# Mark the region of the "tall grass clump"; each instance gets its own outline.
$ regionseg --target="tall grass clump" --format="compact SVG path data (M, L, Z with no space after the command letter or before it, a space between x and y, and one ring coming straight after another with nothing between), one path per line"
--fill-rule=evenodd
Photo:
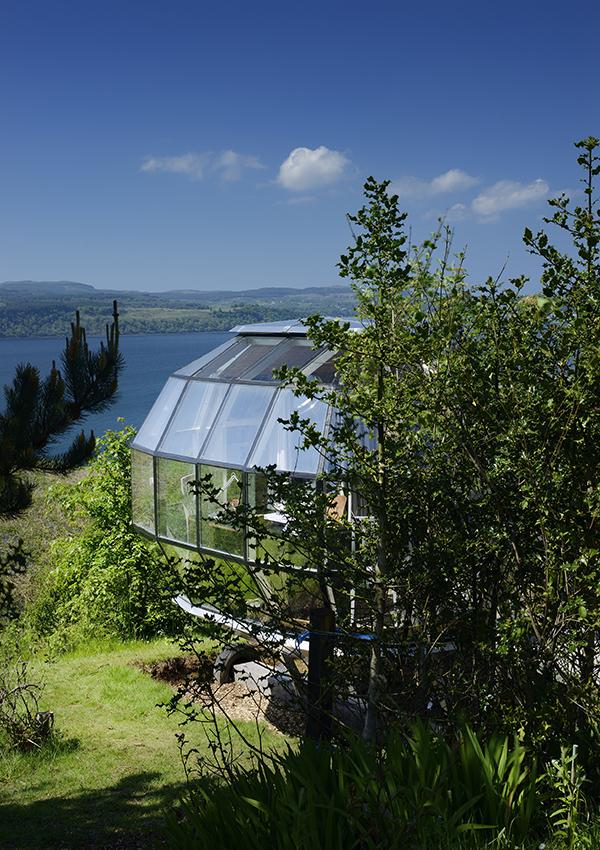
M190 794L178 814L169 817L169 847L179 850L207 847L236 850L241 846L249 849L298 850L303 847L318 850L359 850L423 848L518 847L531 832L538 796L536 765L519 742L495 736L483 745L473 731L466 727L453 747L423 725L415 725L408 735L393 734L382 753L356 737L339 747L318 746L308 740L296 751L290 749L281 757L260 758L253 766L233 766L228 784L218 787L203 786Z

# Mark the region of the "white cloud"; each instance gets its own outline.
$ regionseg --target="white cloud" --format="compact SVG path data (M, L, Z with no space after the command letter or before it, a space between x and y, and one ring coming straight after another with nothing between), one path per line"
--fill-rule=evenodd
M256 156L240 154L232 150L227 150L219 154L214 154L210 152L190 153L176 156L152 157L147 157L141 167L141 171L152 173L159 172L182 174L193 180L202 180L210 171L217 172L225 181L235 181L240 179L245 169L260 169L265 168Z
M471 175L460 169L454 168L435 177L430 182L411 176L402 177L392 183L390 187L390 192L398 195L400 200L412 199L420 200L446 193L453 192L470 188L480 182L478 178Z
M235 181L241 178L244 169L250 169L261 170L265 168L256 156L240 154L232 150L227 150L218 156L214 164L214 169L220 173L224 180L229 181Z
M338 151L332 150L324 146L320 146L315 149L300 147L294 149L280 166L277 180L281 186L291 191L303 192L335 183L343 177L350 163L347 157Z
M317 200L316 196L312 195L292 195L287 198L283 203L290 206L303 205L312 203Z
M189 153L178 156L147 157L141 167L141 171L153 173L156 172L162 172L182 174L186 175L195 180L199 180L203 178L206 170L209 163L210 155L205 153Z
M475 213L484 217L493 216L505 210L522 207L547 198L550 190L547 182L541 179L537 179L526 185L515 181L505 180L499 181L481 192L472 202L472 207Z
M459 221L463 220L466 216L467 209L464 203L456 203L451 206L447 212L445 217L447 221Z

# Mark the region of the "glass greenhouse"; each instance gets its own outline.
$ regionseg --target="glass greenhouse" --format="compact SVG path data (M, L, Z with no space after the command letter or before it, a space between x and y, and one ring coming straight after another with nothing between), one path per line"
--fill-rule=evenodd
M314 480L321 470L322 458L315 448L299 449L300 434L286 430L278 419L288 419L296 409L303 418L311 419L319 430L326 433L333 411L323 402L296 396L273 377L273 371L284 365L300 368L307 376L318 378L325 386L335 381L334 351L314 349L301 322L277 322L234 327L230 341L171 374L132 444L133 525L141 532L167 544L251 563L255 554L248 548L243 531L227 525L212 501L194 494L189 484L210 474L221 503L235 507L243 500L257 508L274 530L286 521L280 505L270 503L262 477L256 468L275 464L277 469L303 479ZM360 330L360 324L351 320L351 327Z

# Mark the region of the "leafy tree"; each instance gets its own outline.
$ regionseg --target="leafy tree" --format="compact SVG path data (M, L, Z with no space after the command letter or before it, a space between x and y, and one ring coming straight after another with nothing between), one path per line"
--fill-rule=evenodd
M31 483L23 474L32 470L65 471L86 461L93 452L96 443L92 432L88 437L81 431L64 453L50 458L47 451L55 440L86 415L100 411L110 404L117 390L118 375L123 363L119 350L119 328L116 300L113 306L113 321L106 329L106 340L96 353L90 350L78 311L62 356L62 374L53 362L49 376L41 380L38 369L30 364L18 365L13 383L4 389L6 407L0 415L0 515L14 515L28 506L31 500Z
M353 244L340 261L341 274L351 279L364 329L359 335L343 324L314 317L307 322L312 343L337 350L338 385L325 389L293 369L281 373L299 395L328 401L337 412L327 436L296 413L286 425L325 456L324 471L316 487L302 486L273 468L264 470L265 487L285 509L287 524L274 542L255 506L221 507L223 520L245 526L261 557L250 578L207 559L189 569L190 591L215 601L225 612L251 617L262 595L261 618L255 637L288 622L301 626L300 597L336 608L341 633L335 639L347 651L335 657L334 691L365 695L365 737L373 739L382 720L424 715L452 725L462 713L480 728L517 730L546 754L558 754L559 741L578 741L589 771L593 771L600 715L598 653L600 572L598 526L600 496L600 220L593 179L599 173L598 140L590 136L578 144L586 204L572 208L566 196L551 200L551 222L570 235L573 253L559 251L544 232L525 231L524 244L544 262L539 295L525 295L525 278L472 286L466 282L462 256L453 257L447 229L409 252L404 230L405 218L386 182L366 181L366 205L349 220L356 232ZM352 517L339 510L339 496L350 493L358 495L364 507ZM198 485L205 497L218 503L219 493L206 480ZM363 643L352 636L359 627L375 638ZM264 578L277 590L269 594Z
M426 681L415 687L415 676L408 670L390 688L386 678L420 632L420 641L428 640L433 627L424 636L428 574L414 552L425 534L432 473L425 460L431 441L425 413L429 397L424 387L443 340L456 327L463 282L462 265L450 266L447 232L443 265L432 271L432 256L441 234L409 254L404 227L406 215L398 210L398 198L388 192L389 185L370 178L365 185L366 205L349 221L359 232L352 247L340 260L341 275L351 279L357 302L356 315L363 324L362 333L354 333L346 323L313 317L306 323L315 348L325 347L336 351L337 386L325 388L296 370L281 370L280 377L291 384L298 395L327 402L337 412L326 436L296 412L286 426L302 433L304 449L313 446L325 457L324 471L314 489L273 468L263 469L264 485L274 503L285 505L286 524L277 541L272 539L257 506L222 507L225 520L248 528L259 557L253 579L232 573L207 559L187 570L190 595L209 597L220 609L253 618L253 596L261 597L261 630L266 622L279 630L282 623L296 622L299 629L311 603L335 610L340 630L337 641L345 645L347 661L338 655L331 675L338 695L363 694L366 704L363 734L374 740L383 715L396 711L403 697L420 711L430 695ZM364 506L349 517L339 507L351 493ZM199 485L204 497L218 502L218 492L207 479ZM362 643L351 636L358 630L368 632L374 639ZM388 645L396 647L393 657L384 658ZM274 642L271 636L264 650L268 656Z

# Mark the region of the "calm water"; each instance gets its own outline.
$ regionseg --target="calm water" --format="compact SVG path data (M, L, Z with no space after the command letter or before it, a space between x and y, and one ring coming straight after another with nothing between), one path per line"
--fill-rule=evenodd
M116 417L121 417L138 429L170 373L221 344L231 336L226 332L203 332L194 334L171 334L125 335L121 337L121 348L126 364L121 374L117 399L109 409L100 414L90 416L84 421L86 430L93 429L98 436L107 429L120 427ZM60 356L64 346L64 338L0 338L0 389L12 380L16 365L23 362L29 362L39 368L41 375L47 374L54 358L60 364ZM89 339L91 349L97 347L100 338L93 337ZM3 393L0 397L0 411L4 406Z

